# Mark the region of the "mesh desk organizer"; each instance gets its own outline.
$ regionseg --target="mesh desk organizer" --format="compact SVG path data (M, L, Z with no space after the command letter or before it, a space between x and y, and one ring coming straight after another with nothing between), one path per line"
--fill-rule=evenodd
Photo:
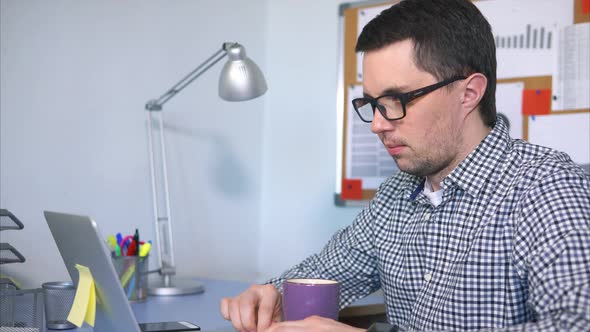
M35 289L21 289L9 278L5 278L0 275L0 332L43 332L45 329L43 318L43 293L41 288ZM9 263L21 263L25 262L25 257L15 248L7 243L0 243L0 266ZM24 228L23 223L19 220L9 211L5 209L0 209L0 231L11 230L20 230Z

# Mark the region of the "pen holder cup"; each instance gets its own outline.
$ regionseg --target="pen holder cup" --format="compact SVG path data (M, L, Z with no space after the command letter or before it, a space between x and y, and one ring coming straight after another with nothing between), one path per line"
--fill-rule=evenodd
M44 292L45 318L47 328L54 330L63 330L76 328L76 326L67 320L70 311L74 300L76 289L72 282L66 281L59 281L57 282L47 282L42 284L42 288Z
M149 255L144 257L136 256L112 256L112 261L116 271L123 290L129 301L136 302L146 300L148 289L148 271Z

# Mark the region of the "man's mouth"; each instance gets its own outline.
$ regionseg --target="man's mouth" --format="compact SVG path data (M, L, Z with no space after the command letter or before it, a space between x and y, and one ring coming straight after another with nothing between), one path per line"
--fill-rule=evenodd
M386 148L389 154L394 157L400 154L405 150L407 146L406 145L398 144L394 145L387 145Z

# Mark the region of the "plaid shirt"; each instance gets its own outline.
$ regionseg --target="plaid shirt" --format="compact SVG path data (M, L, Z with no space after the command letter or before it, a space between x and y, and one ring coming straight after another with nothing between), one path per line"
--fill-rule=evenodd
M480 145L442 181L444 192L441 205L434 207L423 193L424 179L404 173L397 173L384 182L371 202L357 217L353 224L337 232L321 252L308 258L278 278L270 280L280 291L283 279L295 277L328 278L341 281L341 308L379 289L383 290L389 321L404 330L439 330L496 329L537 331L590 331L590 177L565 154L509 137L505 126L499 119L496 126Z

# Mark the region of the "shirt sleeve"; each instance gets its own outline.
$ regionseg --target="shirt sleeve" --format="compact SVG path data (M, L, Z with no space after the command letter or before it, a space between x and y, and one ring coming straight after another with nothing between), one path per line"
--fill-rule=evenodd
M513 261L518 267L522 277L527 281L529 290L528 307L533 313L534 321L521 326L510 327L506 331L551 331L588 331L590 324L590 181L588 175L556 170L555 172L545 177L525 195L515 236Z
M342 308L361 298L370 294L380 288L380 284L374 248L374 232L375 212L377 199L373 199L367 207L363 209L351 225L335 233L322 251L309 257L284 273L280 277L269 280L268 283L272 283L282 294L282 284L284 280L292 278L320 278L336 280L340 283L340 307Z

